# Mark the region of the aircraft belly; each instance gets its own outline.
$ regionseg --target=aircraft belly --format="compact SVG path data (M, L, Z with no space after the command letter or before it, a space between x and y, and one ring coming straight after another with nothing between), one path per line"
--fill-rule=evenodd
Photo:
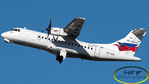
M14 40L11 42L18 44L30 47L41 49L46 49L48 47L40 45L35 43L23 41L19 40L15 40L14 42Z
M69 58L76 58L87 59L91 59L95 57L95 56L91 54L94 52L89 52L87 51L83 52L80 50L81 51L77 50L79 51L73 50L76 52L68 51L67 56Z
M91 59L89 60L102 61L140 61L141 59L137 57L124 54L120 52L111 50L106 48L101 48L100 52L100 56L96 57L89 58Z

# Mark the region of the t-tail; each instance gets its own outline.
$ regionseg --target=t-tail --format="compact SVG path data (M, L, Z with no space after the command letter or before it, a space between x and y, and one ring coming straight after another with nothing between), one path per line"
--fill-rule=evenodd
M146 30L142 28L138 28L140 29L137 29L130 31L130 33L125 37L111 44L113 44L113 45L118 47L119 51L128 55L134 56L134 55L138 48L141 43L142 40L146 33Z

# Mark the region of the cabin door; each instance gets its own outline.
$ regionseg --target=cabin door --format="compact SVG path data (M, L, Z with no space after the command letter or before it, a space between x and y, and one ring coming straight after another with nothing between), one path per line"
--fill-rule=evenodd
M98 46L96 46L95 51L95 57L99 57L100 55L100 49L102 49Z

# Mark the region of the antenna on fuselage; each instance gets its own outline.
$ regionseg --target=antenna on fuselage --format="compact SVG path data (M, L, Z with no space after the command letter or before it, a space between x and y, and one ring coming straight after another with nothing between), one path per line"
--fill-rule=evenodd
M26 27L23 28L26 29Z
M44 30L43 28L41 32L42 32L43 34Z

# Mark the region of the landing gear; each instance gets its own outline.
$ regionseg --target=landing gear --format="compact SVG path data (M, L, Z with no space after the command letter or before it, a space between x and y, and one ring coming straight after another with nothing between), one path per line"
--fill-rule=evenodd
M61 64L66 57L66 53L68 53L64 50L60 50L60 52L58 56L56 58L57 61Z
M60 64L63 62L63 56L57 56L56 59Z
M8 43L11 41L7 39L5 37L4 40L7 44Z

